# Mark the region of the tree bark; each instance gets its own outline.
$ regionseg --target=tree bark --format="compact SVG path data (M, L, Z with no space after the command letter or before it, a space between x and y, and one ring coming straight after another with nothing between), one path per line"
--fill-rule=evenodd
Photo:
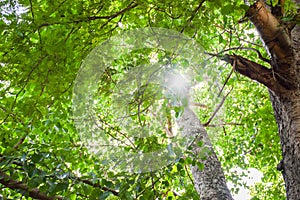
M192 145L192 153L197 157L197 161L204 164L203 170L197 166L199 165L191 166L191 170L193 175L195 187L200 196L201 200L233 200L230 192L227 186L224 174L219 161L214 151L208 135L206 131L200 122L199 118L195 114L191 109L186 107L182 115L178 121L178 124L181 129L183 136L190 138L195 138L195 139ZM201 147L197 145L200 141L204 143Z
M259 1L250 8L248 14L250 19L257 29L266 45L267 49L270 53L272 62L271 63L271 69L273 73L273 80L280 90L273 90L270 87L270 98L273 107L281 142L282 154L283 159L279 164L277 168L282 172L285 183L287 199L294 200L300 199L300 57L299 53L300 39L300 26L295 24L290 31L277 20L278 17L274 16L267 10L262 2Z
M280 16L272 15L279 12L270 12L265 6L263 0L258 0L255 4L251 6L247 13L247 16L255 26L266 46L266 49L271 57L271 67L270 69L236 55L227 55L227 58L234 67L237 72L261 83L268 87L271 100L277 124L281 142L282 154L283 159L278 165L277 169L281 171L285 182L286 192L286 196L288 200L300 200L300 50L300 26L290 21L290 26L283 25L280 21ZM279 1L282 3L285 1Z
M231 64L237 72L253 80L260 82L268 88L276 120L281 141L282 155L283 159L278 165L277 169L281 171L285 182L287 200L300 200L300 51L300 26L291 22L288 27L280 23L280 18L283 13L279 13L279 16L272 15L279 12L270 12L266 7L262 0L259 0L250 7L246 15L255 26L261 37L271 58L271 68L266 67L255 62L237 55L230 55L222 56L223 59ZM195 183L195 187L201 199L233 199L227 186L225 178L220 164L207 134L196 115L188 108L185 108L183 115L178 122L184 134L188 137L192 137L197 135L192 150L195 155L200 155L205 147L210 150L211 154L207 154L205 161L198 157L198 161L204 164L204 168L200 170L198 166L191 166L192 171ZM196 145L198 141L203 141L204 147L200 147ZM283 9L283 4L279 6ZM279 2L284 3L284 1Z
M300 26L298 25L294 27L291 33L291 37L293 53L294 56L289 67L289 69L294 71L295 75L292 75L295 80L294 85L295 89L283 91L277 94L271 91L270 92L270 96L274 111L275 116L278 126L279 135L281 140L282 154L283 159L278 166L278 170L282 171L283 177L285 182L286 192L287 199L295 200L300 198L300 83L300 50L299 52L300 44ZM277 66L281 67L280 62Z
M277 169L281 171L285 182L286 192L286 196L288 200L300 200L300 50L300 25L292 21L287 24L283 24L280 18L285 14L283 9L269 11L262 0L259 0L250 7L246 14L258 31L265 46L271 58L271 69L237 55L227 55L221 58L230 63L237 72L266 86L269 90L270 98L273 108L275 117L278 127L279 136L281 141L282 155L283 159L278 165ZM279 8L283 8L284 1L280 1ZM299 0L293 2L299 3Z
M287 199L294 200L300 199L300 100L300 94L299 90L297 91L292 91L288 92L285 96L281 96L277 95L270 91L270 98L272 103L277 124L278 124L278 129L281 142L283 160L279 163L277 169L281 171L285 182L286 192Z

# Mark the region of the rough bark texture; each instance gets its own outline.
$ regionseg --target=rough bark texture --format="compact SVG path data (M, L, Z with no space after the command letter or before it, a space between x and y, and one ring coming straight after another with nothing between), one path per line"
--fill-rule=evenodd
M282 153L283 159L278 166L278 170L281 170L285 181L286 193L287 199L297 200L300 199L300 83L299 79L300 75L299 43L300 37L300 29L299 25L294 26L291 31L284 28L274 16L266 9L261 1L259 1L251 7L248 13L251 21L256 27L266 45L272 60L271 67L273 74L273 79L275 83L281 90L273 90L269 86L270 92L270 97L273 107L275 116L278 126L279 134L281 141Z
M198 161L204 164L204 169L199 169L198 165L190 167L194 178L195 187L200 196L201 200L233 200L233 199L227 186L224 174L219 161L212 147L210 140L206 131L200 122L198 117L194 114L192 110L188 108L185 108L183 114L178 121L178 125L182 128L182 134L190 138L196 137L192 147L193 154L197 156L202 155L201 157L198 157ZM196 144L200 141L204 142L201 148ZM205 159L202 159L204 155ZM208 152L205 150L209 150Z
M285 97L281 97L277 95L270 91L270 96L271 100L274 110L276 120L278 125L278 129L281 141L282 152L283 160L279 163L277 168L282 172L285 183L287 199L296 200L300 199L300 95L299 91L290 91L290 93L287 93Z
M281 140L282 155L283 159L278 165L277 169L282 172L285 183L287 200L300 200L300 51L300 26L291 22L289 27L283 25L280 21L280 17L283 13L276 11L269 11L265 6L263 1L259 0L255 4L251 6L247 14L248 17L255 26L260 34L262 39L271 58L271 69L265 67L236 55L227 55L228 60L234 67L236 71L246 76L263 84L268 87L271 101L273 106L275 116L278 126L279 135ZM285 1L279 1L282 3Z
M272 65L272 70L274 79L279 85L283 86L287 89L295 89L295 83L297 79L295 69L290 67L290 66L293 61L293 51L291 47L291 40L289 34L289 32L284 25L280 24L276 17L271 14L267 9L262 1L258 1L257 3L250 7L247 13L248 17L255 26L260 34L263 41L264 42L271 57Z
M285 181L287 199L291 199L293 200L300 199L300 88L299 80L300 76L300 50L299 52L300 44L300 26L296 26L291 33L291 37L293 53L294 57L289 67L289 68L295 72L293 86L295 89L291 90L287 90L283 92L277 94L271 91L270 90L270 95L276 119L278 126L279 133L281 141L283 161L278 165L278 169L281 170Z
M272 103L281 141L282 155L283 159L278 165L277 169L281 171L285 182L287 200L300 200L300 50L300 25L291 21L286 24L282 23L281 18L284 14L284 0L279 1L279 5L268 10L263 0L259 0L250 7L246 15L255 26L260 35L271 58L270 68L264 66L238 55L232 55L218 56L222 59L232 64L235 70L241 74L264 85L269 89L270 99ZM214 152L207 134L197 117L189 108L186 108L181 119L179 120L179 124L183 129L183 133L188 136L199 135L194 142L203 141L205 146L210 150L212 154L208 155L205 161L198 160L204 163L204 169L201 170L197 167L191 167L195 182L195 186L202 199L232 199L226 184L225 178L216 155ZM201 154L202 149L194 144L193 151L196 155ZM293 2L299 3L299 0Z

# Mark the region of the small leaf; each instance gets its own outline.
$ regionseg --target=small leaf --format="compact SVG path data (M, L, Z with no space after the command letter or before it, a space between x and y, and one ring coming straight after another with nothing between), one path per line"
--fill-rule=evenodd
M197 162L197 165L200 170L203 170L204 168L204 164L200 162Z

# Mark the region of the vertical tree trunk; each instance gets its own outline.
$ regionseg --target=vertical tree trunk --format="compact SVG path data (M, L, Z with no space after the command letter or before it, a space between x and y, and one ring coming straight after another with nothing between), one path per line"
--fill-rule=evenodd
M300 199L300 50L300 26L296 25L293 29L291 33L291 47L293 51L293 57L290 61L290 65L288 69L293 71L291 79L295 80L292 87L294 89L288 89L281 92L275 93L270 90L270 96L273 107L276 120L278 125L279 135L281 140L282 154L283 159L278 166L278 170L282 171L283 176L285 183L287 199L296 200ZM277 64L280 68L282 63L278 60Z
M300 25L292 22L287 26L279 22L283 13L279 13L279 16L274 16L278 11L272 13L266 8L263 0L259 0L250 7L246 15L256 27L262 39L271 58L270 64L272 68L269 68L237 55L228 55L221 57L226 61L231 63L236 71L241 74L259 82L264 85L269 89L270 99L272 103L281 141L282 153L283 160L278 164L277 169L281 171L285 182L287 200L300 200L300 50ZM202 199L232 199L231 195L227 187L224 175L219 162L213 149L207 134L197 117L189 108L186 108L181 118L178 122L185 135L190 136L200 135L196 139L193 148L194 155L200 155L203 147L196 146L198 141L203 141L205 146L209 149L211 154L207 155L207 159L198 161L204 163L204 170L200 170L197 166L191 167L195 182L195 186ZM285 6L280 5L282 9ZM279 2L284 4L284 1ZM299 3L300 1L294 1Z
M247 13L248 17L257 29L271 56L271 69L265 67L253 62L239 56L228 56L231 63L236 63L235 70L240 73L263 84L269 88L270 99L272 103L281 141L282 153L282 159L277 168L282 172L285 183L287 200L300 200L300 50L300 25L292 22L288 25L280 23L280 18L283 13L271 12L267 10L263 1L259 0L251 6ZM274 16L275 13L279 14L279 16ZM281 7L284 8L282 3ZM284 1L279 2L284 3Z
M270 96L274 111L275 116L278 126L279 133L281 141L282 153L283 160L279 163L277 168L282 172L285 183L287 199L294 200L300 199L300 94L299 90L297 91L291 91L280 97L272 92L270 92Z
M210 140L206 131L200 122L199 118L193 112L190 108L185 108L183 114L178 121L178 124L182 131L183 135L189 138L196 138L192 145L192 151L195 156L198 156L196 160L204 164L204 169L199 169L198 165L191 166L191 170L194 178L195 187L200 196L201 200L233 200L230 192L227 186L224 174L219 161L212 147ZM204 143L200 148L197 144L200 140Z
M246 14L256 28L260 35L262 40L266 46L266 49L271 57L270 64L272 68L269 68L237 55L227 55L224 60L231 63L235 70L241 74L261 83L269 89L270 99L272 103L281 141L282 155L283 159L278 165L277 169L282 172L285 183L287 200L300 200L300 50L300 25L292 21L285 24L282 23L280 18L283 16L284 1L280 1L279 12L277 8L271 12L266 7L263 0L259 0L250 7ZM300 2L297 0L296 3Z

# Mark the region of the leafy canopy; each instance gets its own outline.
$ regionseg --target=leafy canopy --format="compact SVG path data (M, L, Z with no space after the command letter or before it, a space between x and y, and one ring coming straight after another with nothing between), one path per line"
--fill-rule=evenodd
M5 0L0 3L1 10L0 27L1 42L0 47L0 117L0 156L0 170L10 176L13 180L20 181L30 188L37 188L43 193L49 196L56 195L71 199L198 199L188 166L190 164L196 165L193 155L188 155L157 171L139 174L131 174L116 171L100 162L98 158L90 153L83 144L75 127L72 117L72 91L77 73L84 59L98 44L126 30L151 26L165 28L180 32L196 40L207 52L216 53L221 52L236 53L261 63L255 51L241 50L235 47L256 48L267 58L259 38L250 22L238 23L247 9L243 2L230 0L174 1L149 0L145 1L75 1L65 0L55 1L49 0L43 1L31 0L27 1ZM263 173L262 183L252 188L253 195L260 199L284 199L283 182L279 173L275 170L280 158L279 140L267 92L263 87L234 73L227 80L232 68L216 58L209 58L210 75L217 74L214 80L218 91L226 84L222 92L223 96L230 92L223 106L220 116L207 127L228 179L236 185L244 185L240 176L229 170L236 168L257 168ZM148 62L152 51L144 49L116 60L113 67L107 69L99 83L99 95L104 106L110 104L109 93L115 81L120 79L128 69ZM209 119L217 106L215 102L210 101L210 90L204 92L195 93L195 102L206 104L206 108L194 108L203 123ZM136 139L134 144L144 151L151 151L161 144L157 137L150 137L145 139ZM0 191L3 197L16 199L30 194L20 188L11 189L2 184ZM163 121L167 124L168 102L166 101L162 110ZM106 118L111 128L105 131L118 131L113 120ZM160 52L158 59L168 58L168 52ZM153 103L150 97L143 104L145 109ZM161 135L165 134L158 124L152 128L158 130ZM149 123L151 119L144 116L142 123ZM172 108L175 113L180 114L180 107Z

